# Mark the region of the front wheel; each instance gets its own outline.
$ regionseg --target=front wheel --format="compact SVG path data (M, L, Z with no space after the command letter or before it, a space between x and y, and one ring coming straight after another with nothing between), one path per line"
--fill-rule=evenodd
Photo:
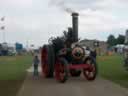
M58 81L62 83L66 82L66 81L68 78L68 70L67 66L68 64L67 60L63 58L59 58L56 62L55 67L55 76L57 80Z
M97 67L96 62L93 58L89 57L90 58L85 59L84 63L87 64L88 64L88 68L87 69L83 69L83 73L86 78L86 79L90 81L95 80L97 73Z

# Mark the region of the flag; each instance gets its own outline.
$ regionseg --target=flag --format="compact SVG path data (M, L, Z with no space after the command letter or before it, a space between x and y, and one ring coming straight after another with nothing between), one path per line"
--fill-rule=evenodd
M32 47L34 47L33 43L31 46Z
M0 29L3 30L5 29L5 26L2 26Z
M5 17L3 17L2 16L1 21L4 21L5 19Z

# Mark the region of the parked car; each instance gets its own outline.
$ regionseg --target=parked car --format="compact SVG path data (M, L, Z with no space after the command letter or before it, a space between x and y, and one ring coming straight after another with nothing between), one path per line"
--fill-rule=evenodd
M11 56L15 56L17 54L16 50L12 49L9 49L8 51L8 55Z

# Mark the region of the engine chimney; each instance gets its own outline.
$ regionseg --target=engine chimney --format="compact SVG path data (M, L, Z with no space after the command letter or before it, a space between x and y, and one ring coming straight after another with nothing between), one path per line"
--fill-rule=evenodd
M74 12L73 14L72 12L72 24L73 32L72 33L73 41L76 42L78 41L78 16L79 14Z

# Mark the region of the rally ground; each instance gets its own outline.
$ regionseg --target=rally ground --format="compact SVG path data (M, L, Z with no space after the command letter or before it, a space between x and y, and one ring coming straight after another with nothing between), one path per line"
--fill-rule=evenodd
M18 96L128 96L128 89L121 87L121 86L111 82L112 81L105 80L100 77L96 77L98 78L94 81L90 81L92 82L87 81L83 76L82 74L81 77L75 78L71 77L67 82L63 84L59 83L54 79L46 79L41 76L36 78L37 77L33 77L31 71L32 73L32 67L27 71L29 71L27 77L17 95Z

